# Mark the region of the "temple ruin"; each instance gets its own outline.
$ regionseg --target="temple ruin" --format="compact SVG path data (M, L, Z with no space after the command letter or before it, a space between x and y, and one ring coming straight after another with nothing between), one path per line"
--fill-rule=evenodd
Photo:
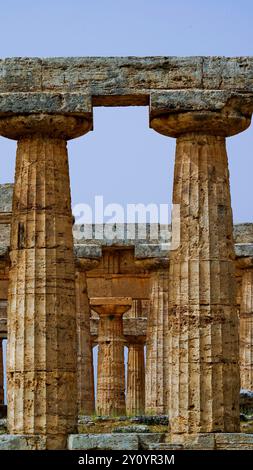
M168 416L169 423L161 444L150 439L151 448L162 448L253 449L253 435L241 432L239 404L240 387L253 392L253 223L233 225L231 206L226 138L242 132L250 126L253 104L253 58L196 57L88 58L15 58L0 60L0 135L17 141L15 182L0 187L0 339L7 339L7 433L0 436L0 448L6 448L13 439L17 448L52 449L99 448L98 436L91 432L88 448L77 431L78 416ZM73 225L68 164L67 141L93 130L93 106L150 106L150 128L176 140L173 201L180 209L180 218L172 217L172 227L159 225L157 237L151 237L152 225L121 225L119 234L116 227L109 227L115 236L106 238L103 227ZM130 436L128 444L115 432L118 449L138 449L143 437ZM98 345L97 389L95 394L94 370L92 349ZM0 355L0 402L3 406L3 361ZM128 350L127 366L124 359L124 347ZM100 229L102 236L97 238L92 234ZM107 448L115 448L107 436Z

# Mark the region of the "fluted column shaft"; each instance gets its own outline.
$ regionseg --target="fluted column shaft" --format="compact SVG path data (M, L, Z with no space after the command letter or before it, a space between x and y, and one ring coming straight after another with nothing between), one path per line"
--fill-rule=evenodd
M124 347L125 341L123 335L123 325L122 314L115 314L109 315L100 313L98 336L98 360L97 383L97 397L96 410L98 415L107 415L116 416L125 415L126 411L125 400L125 383L124 360Z
M0 338L0 405L4 404L4 378L3 361L3 351L2 338Z
M167 354L167 349L168 309L168 283L169 273L168 269L154 270L151 275L151 286L150 308L147 326L146 372L145 387L145 410L147 414L163 414L167 412L167 407L168 389L166 368L168 363Z
M94 414L95 410L94 379L92 347L90 329L90 309L87 288L86 271L76 271L76 305L77 327L77 389L78 415L90 415Z
M241 388L253 391L253 267L242 270L241 302L240 317L240 366Z
M219 137L195 133L189 133L177 138L173 199L173 204L180 204L180 247L171 254L170 270L169 319L169 410L171 430L175 433L216 432L239 432L239 381L238 358L238 321L236 312L234 266L234 253L232 233L232 215L230 197L228 164L224 137Z
M132 415L137 416L143 414L145 409L145 368L144 345L142 342L133 342L128 343L128 354L127 377L127 386L126 409L127 415L131 416Z
M90 123L82 119L72 117L44 115L31 115L8 118L0 121L0 134L18 140L12 215L10 254L11 261L8 303L7 387L8 399L8 429L11 434L41 434L45 439L47 449L65 449L68 432L75 432L77 420L77 388L76 372L77 366L75 296L75 274L73 246L69 172L66 140L85 133L90 127Z

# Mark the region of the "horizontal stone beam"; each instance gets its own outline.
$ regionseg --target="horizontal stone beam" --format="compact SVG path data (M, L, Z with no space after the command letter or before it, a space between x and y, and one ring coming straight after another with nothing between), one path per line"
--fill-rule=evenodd
M151 111L164 109L165 104L177 109L180 103L186 103L188 94L188 105L197 106L201 109L211 106L220 106L231 97L229 93L238 94L248 93L248 99L252 101L253 85L253 57L196 57L91 57L57 58L9 58L0 60L0 113L23 113L42 112L83 113L90 112L90 99L93 106L118 106L149 105L151 96ZM186 90L185 94L179 96L172 92L176 90ZM195 89L195 94L189 97L189 91ZM206 94L201 94L201 90L207 90ZM216 90L224 92L218 96Z
M222 111L226 112L230 107L234 109L239 109L242 115L251 115L253 110L253 93L241 93L233 91L219 90L195 90L190 89L186 90L172 90L160 92L151 92L150 113L150 118L152 118L168 112L206 111Z
M235 253L237 257L253 257L253 243L243 243L239 244L235 244Z
M63 93L37 92L33 93L16 92L12 93L0 93L0 117L3 116L15 114L31 114L36 113L57 114L82 115L85 117L92 118L92 101L91 96L86 96L80 93Z

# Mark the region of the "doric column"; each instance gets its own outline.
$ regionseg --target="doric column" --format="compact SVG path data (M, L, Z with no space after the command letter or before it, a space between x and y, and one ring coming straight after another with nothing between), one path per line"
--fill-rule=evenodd
M123 334L123 322L122 318L123 314L131 308L132 302L130 298L117 298L110 297L106 298L94 298L90 300L91 308L99 314L98 345L97 397L96 411L98 415L111 416L116 416L125 415L126 411L125 400L125 381L124 358L124 348L125 340Z
M144 341L142 337L127 337L128 349L127 378L126 412L130 416L134 416L143 415L145 408L145 368L144 345ZM133 304L130 317L127 318L138 318L142 316L141 298L138 300L133 300Z
M240 317L240 370L241 388L253 391L253 259L251 258L240 259L240 264L242 268L241 300Z
M4 378L3 361L3 353L2 338L0 338L0 405L3 405L4 403Z
M90 329L90 310L87 287L86 271L96 266L98 262L97 260L87 259L76 259L76 309L77 331L77 392L78 414L88 416L94 414L95 410L94 378L92 345Z
M239 419L239 354L238 321L235 298L234 259L234 251L232 229L232 216L229 183L229 175L225 141L225 136L234 134L246 128L251 121L242 116L235 110L228 108L223 113L205 112L189 112L169 114L154 118L150 125L159 132L177 138L173 196L173 203L180 205L180 240L178 248L173 250L170 257L169 302L169 326L168 330L169 352L169 415L172 435L183 433L236 432L240 430Z
M69 173L66 140L86 133L91 128L91 123L82 118L39 114L0 119L0 134L18 140L12 219L10 256L11 260L8 307L8 348L7 352L8 406L8 424L9 432L15 434L40 434L45 436L47 449L60 449L65 447L67 434L75 431L77 418L76 340L75 289L75 272L73 246Z
M168 376L166 369L168 363L167 352L168 309L168 296L169 268L168 259L164 258L159 259L153 258L146 261L151 271L151 284L150 309L147 324L146 355L145 392L145 410L147 414L163 414L167 413L167 408L168 386L167 382Z
M168 294L169 272L169 258L152 258L140 260L136 260L136 265L146 269L151 272L150 279L151 288L149 313L147 322L146 355L145 388L145 412L148 414L163 414L167 413L168 403L168 373L167 369L168 365Z

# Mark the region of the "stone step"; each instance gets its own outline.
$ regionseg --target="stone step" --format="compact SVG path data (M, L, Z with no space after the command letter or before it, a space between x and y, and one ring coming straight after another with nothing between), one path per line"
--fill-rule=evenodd
M181 444L170 444L165 442L162 442L158 443L152 443L148 446L148 450L162 450L160 451L169 450L171 451L176 450L183 450L183 445Z
M120 433L94 434L78 434L70 435L68 439L68 449L71 450L148 450L150 445L157 446L165 440L165 433L133 433L135 432L128 433L122 432Z

